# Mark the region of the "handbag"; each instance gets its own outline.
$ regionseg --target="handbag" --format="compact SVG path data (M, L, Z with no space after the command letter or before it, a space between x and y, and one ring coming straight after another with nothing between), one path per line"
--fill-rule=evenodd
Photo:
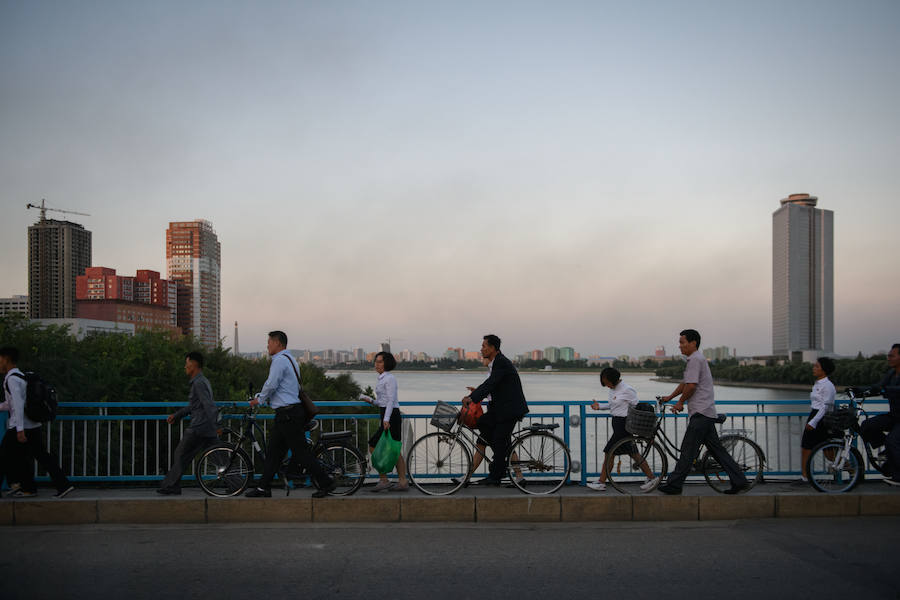
M287 357L296 376L297 377L299 392L298 396L304 408L306 415L307 421L314 419L320 411L316 404L312 400L308 394L303 390L299 373L293 361L288 357Z

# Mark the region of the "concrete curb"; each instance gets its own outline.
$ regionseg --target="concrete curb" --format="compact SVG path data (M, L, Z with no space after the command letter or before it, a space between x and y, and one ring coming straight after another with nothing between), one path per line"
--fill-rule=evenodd
M408 522L556 522L621 521L699 521L768 518L874 516L900 515L900 494L846 494L840 495L806 494L719 496L601 495L503 496L486 497L470 496L433 497L419 496L368 496L360 494L351 497L309 498L118 498L49 500L19 499L0 502L0 525L144 524L292 522L297 523Z

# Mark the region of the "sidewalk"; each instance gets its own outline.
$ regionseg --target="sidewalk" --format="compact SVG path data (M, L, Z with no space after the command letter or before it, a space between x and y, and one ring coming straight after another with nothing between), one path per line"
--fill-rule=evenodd
M52 489L42 488L37 498L0 500L0 525L52 525L101 523L140 524L288 522L539 522L705 520L792 517L823 517L900 515L900 489L890 487L879 480L863 483L851 493L830 495L818 493L810 487L780 482L763 483L744 495L732 496L717 494L705 484L686 485L682 496L666 496L656 492L645 495L623 495L613 490L599 493L577 485L567 486L551 496L526 495L512 488L479 489L473 486L446 497L427 496L412 488L408 493L369 493L369 485L350 497L311 498L312 489L296 489L287 497L281 489L273 489L273 498L214 498L206 496L198 487L187 487L179 497L157 495L152 487L105 489L80 487L64 499L52 499Z

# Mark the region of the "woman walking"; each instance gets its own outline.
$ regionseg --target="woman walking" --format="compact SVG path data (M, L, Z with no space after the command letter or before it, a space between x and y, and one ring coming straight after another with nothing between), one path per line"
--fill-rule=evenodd
M801 483L808 483L807 462L813 449L818 444L828 439L828 432L822 421L823 417L834 410L836 392L835 387L828 377L835 370L835 365L832 359L825 357L821 357L813 364L812 373L816 380L810 395L811 410L804 429L801 441Z
M376 354L374 361L374 369L379 374L375 389L375 399L365 395L360 395L360 399L379 407L382 425L368 441L370 453L374 451L375 447L385 431L390 432L391 437L398 442L402 441L402 415L399 409L398 394L398 385L395 377L389 372L396 367L396 360L392 353L383 351ZM394 492L406 492L410 489L406 476L406 463L401 453L396 464L398 479L397 484L391 484L386 473L380 473L380 481L369 491L378 492L386 490Z

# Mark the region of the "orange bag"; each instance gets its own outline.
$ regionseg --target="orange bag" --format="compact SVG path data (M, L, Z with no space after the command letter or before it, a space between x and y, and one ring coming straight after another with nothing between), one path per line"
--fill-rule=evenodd
M480 404L472 402L467 406L463 407L460 413L461 420L464 425L470 428L475 428L478 420L484 413L482 406Z

